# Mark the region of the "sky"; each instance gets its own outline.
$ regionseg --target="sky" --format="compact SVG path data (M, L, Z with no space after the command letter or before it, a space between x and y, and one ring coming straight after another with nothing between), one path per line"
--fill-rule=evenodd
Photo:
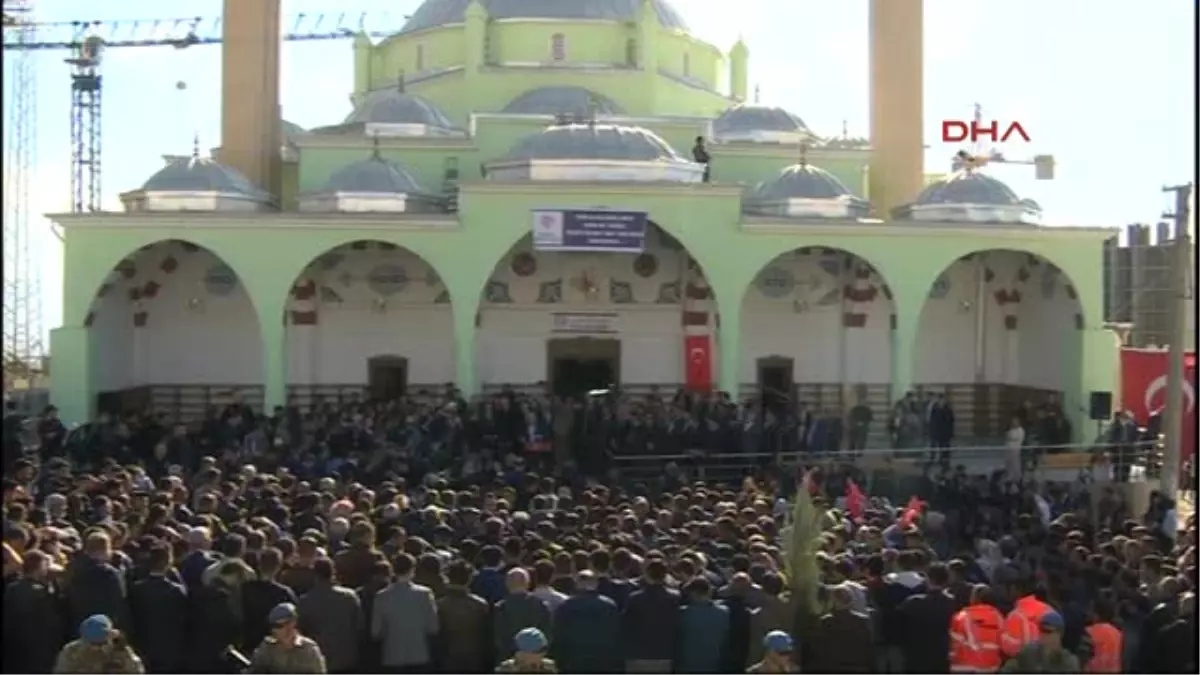
M926 172L947 171L955 147L941 143L942 119L970 119L975 103L982 105L985 119L1020 122L1032 141L1004 145L1008 157L1053 154L1057 164L1055 181L1035 181L1031 166L996 166L988 171L1043 206L1048 225L1117 227L1134 222L1155 222L1171 204L1161 187L1193 180L1196 153L1194 0L925 0L925 106ZM751 88L760 87L762 103L782 106L797 114L819 135L839 135L845 123L851 136L868 136L868 0L672 0L697 36L726 50L741 36L749 46ZM162 165L164 154L190 154L194 133L205 149L219 144L220 51L218 47L113 49L105 54L103 113L104 206L119 210L118 193L135 188ZM340 122L350 110L353 65L349 41L286 43L282 55L281 97L284 117L306 128ZM64 212L70 208L70 72L60 51L34 55L37 84L36 149L31 213ZM33 0L38 21L113 20L219 16L222 0ZM368 13L369 25L398 26L421 0L283 0L286 16ZM36 263L42 271L43 320L47 331L61 323L62 249L43 218L33 217ZM3 105L5 134L10 126L10 96L6 87ZM7 83L14 54L5 52L4 70Z

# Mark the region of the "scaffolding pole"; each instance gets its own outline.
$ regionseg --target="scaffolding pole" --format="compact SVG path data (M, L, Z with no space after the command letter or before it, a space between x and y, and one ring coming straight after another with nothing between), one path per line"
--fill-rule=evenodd
M1172 286L1169 345L1169 364L1166 408L1164 417L1165 437L1164 460L1160 483L1160 492L1173 500L1176 496L1179 485L1179 478L1182 453L1182 426L1184 418L1184 358L1187 340L1187 317L1191 304L1191 295L1188 274L1191 258L1189 230L1189 204L1192 188L1191 184L1163 188L1163 192L1173 194L1175 203L1174 212L1163 215L1175 222L1170 281Z

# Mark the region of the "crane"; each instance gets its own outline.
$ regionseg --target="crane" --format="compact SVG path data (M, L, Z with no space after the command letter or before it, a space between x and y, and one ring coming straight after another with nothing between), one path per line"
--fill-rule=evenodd
M33 261L29 210L30 190L34 164L36 136L33 132L37 100L35 66L31 53L25 52L5 61L5 105L12 113L12 124L5 124L3 176L3 358L5 391L16 381L30 385L41 367L44 354L42 310L40 299L40 266ZM36 41L36 24L31 22L32 8L29 0L6 0L3 4L3 35L5 43L24 45Z
M1055 163L1053 155L1037 155L1028 159L1009 158L1002 153L995 149L986 150L981 141L977 137L970 150L959 150L952 159L952 170L957 171L963 171L970 172L991 164L1026 165L1035 167L1035 176L1037 180L1053 180ZM977 128L982 126L983 118L982 106L976 102L974 106L974 121Z
M114 48L153 47L171 46L177 49L220 44L222 40L223 22L221 17L172 18L117 20L86 20L59 22L25 23L29 30L36 30L37 39L21 38L16 32L4 31L4 50L27 52L52 51L70 51L70 56L64 61L71 66L72 105L71 109L72 185L72 205L75 212L93 212L100 209L102 160L101 145L102 77L100 73L103 53ZM379 38L397 34L410 16L385 12L343 13L300 13L284 19L283 41L318 41L360 37ZM13 119L13 125L30 124L29 120ZM6 25L10 14L5 11Z

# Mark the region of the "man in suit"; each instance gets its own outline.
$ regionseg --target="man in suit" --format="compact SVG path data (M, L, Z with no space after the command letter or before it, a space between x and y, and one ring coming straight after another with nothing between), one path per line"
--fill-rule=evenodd
M72 561L68 572L67 599L70 610L68 620L70 625L79 626L84 619L96 615L106 615L118 629L123 629L129 625L126 587L121 573L109 562L113 556L111 540L107 534L101 531L94 531L86 537L83 554Z
M328 673L346 673L358 670L360 637L364 622L358 596L351 589L335 584L334 563L327 558L319 558L313 564L315 583L311 591L301 597L297 606L300 618L299 623L301 633L316 641L324 656Z
M243 633L242 646L246 653L251 653L270 632L268 617L271 610L278 605L288 603L295 605L298 601L292 590L278 581L277 577L284 561L280 549L272 547L262 551L259 556L257 578L244 582L241 587L243 614Z
M203 575L206 570L220 559L219 555L211 550L211 535L207 527L194 527L185 534L185 538L188 548L188 552L179 563L179 572L184 584L190 593L194 593L201 587Z
M872 673L875 666L874 643L869 616L853 610L854 600L853 591L847 586L840 585L832 588L830 592L832 610L820 619L819 627L806 654L811 656L811 665L805 664L806 669L816 672L847 673Z
M187 639L188 597L184 586L168 577L172 564L171 549L160 543L149 550L147 563L149 576L135 583L130 590L130 616L131 621L130 642L140 656L149 672L162 673L181 672L185 665Z
M429 588L413 583L412 576L415 566L415 559L409 553L401 553L394 561L395 582L377 594L372 610L371 625L371 636L381 644L381 665L387 671L401 673L428 673L432 665L431 640L437 635L438 627L437 607L433 592Z
M598 578L591 570L583 570L577 576L577 593L564 602L554 614L553 623L554 627L551 651L555 661L563 672L592 673L607 673L620 672L624 667L620 611L613 600L600 594L598 588Z

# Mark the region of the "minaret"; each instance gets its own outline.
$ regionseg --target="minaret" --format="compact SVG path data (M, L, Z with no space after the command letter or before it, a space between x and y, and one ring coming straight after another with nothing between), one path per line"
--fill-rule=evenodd
M279 93L281 0L224 0L222 60L222 122L221 157L223 163L243 173L252 183L278 197L280 168L280 146Z
M729 83L730 97L739 102L746 102L748 89L748 48L740 37L729 53Z
M870 0L870 53L871 129L870 201L877 218L890 219L892 209L913 200L923 188L924 156L923 127L923 0Z
M486 66L490 57L489 51L488 22L489 17L487 10L479 0L471 0L465 11L463 36L464 46L464 77L468 91L478 87L478 82L482 75L480 71Z
M374 46L370 37L364 32L358 32L353 41L354 71L354 93L359 95L364 94L374 88L373 66L374 60Z

